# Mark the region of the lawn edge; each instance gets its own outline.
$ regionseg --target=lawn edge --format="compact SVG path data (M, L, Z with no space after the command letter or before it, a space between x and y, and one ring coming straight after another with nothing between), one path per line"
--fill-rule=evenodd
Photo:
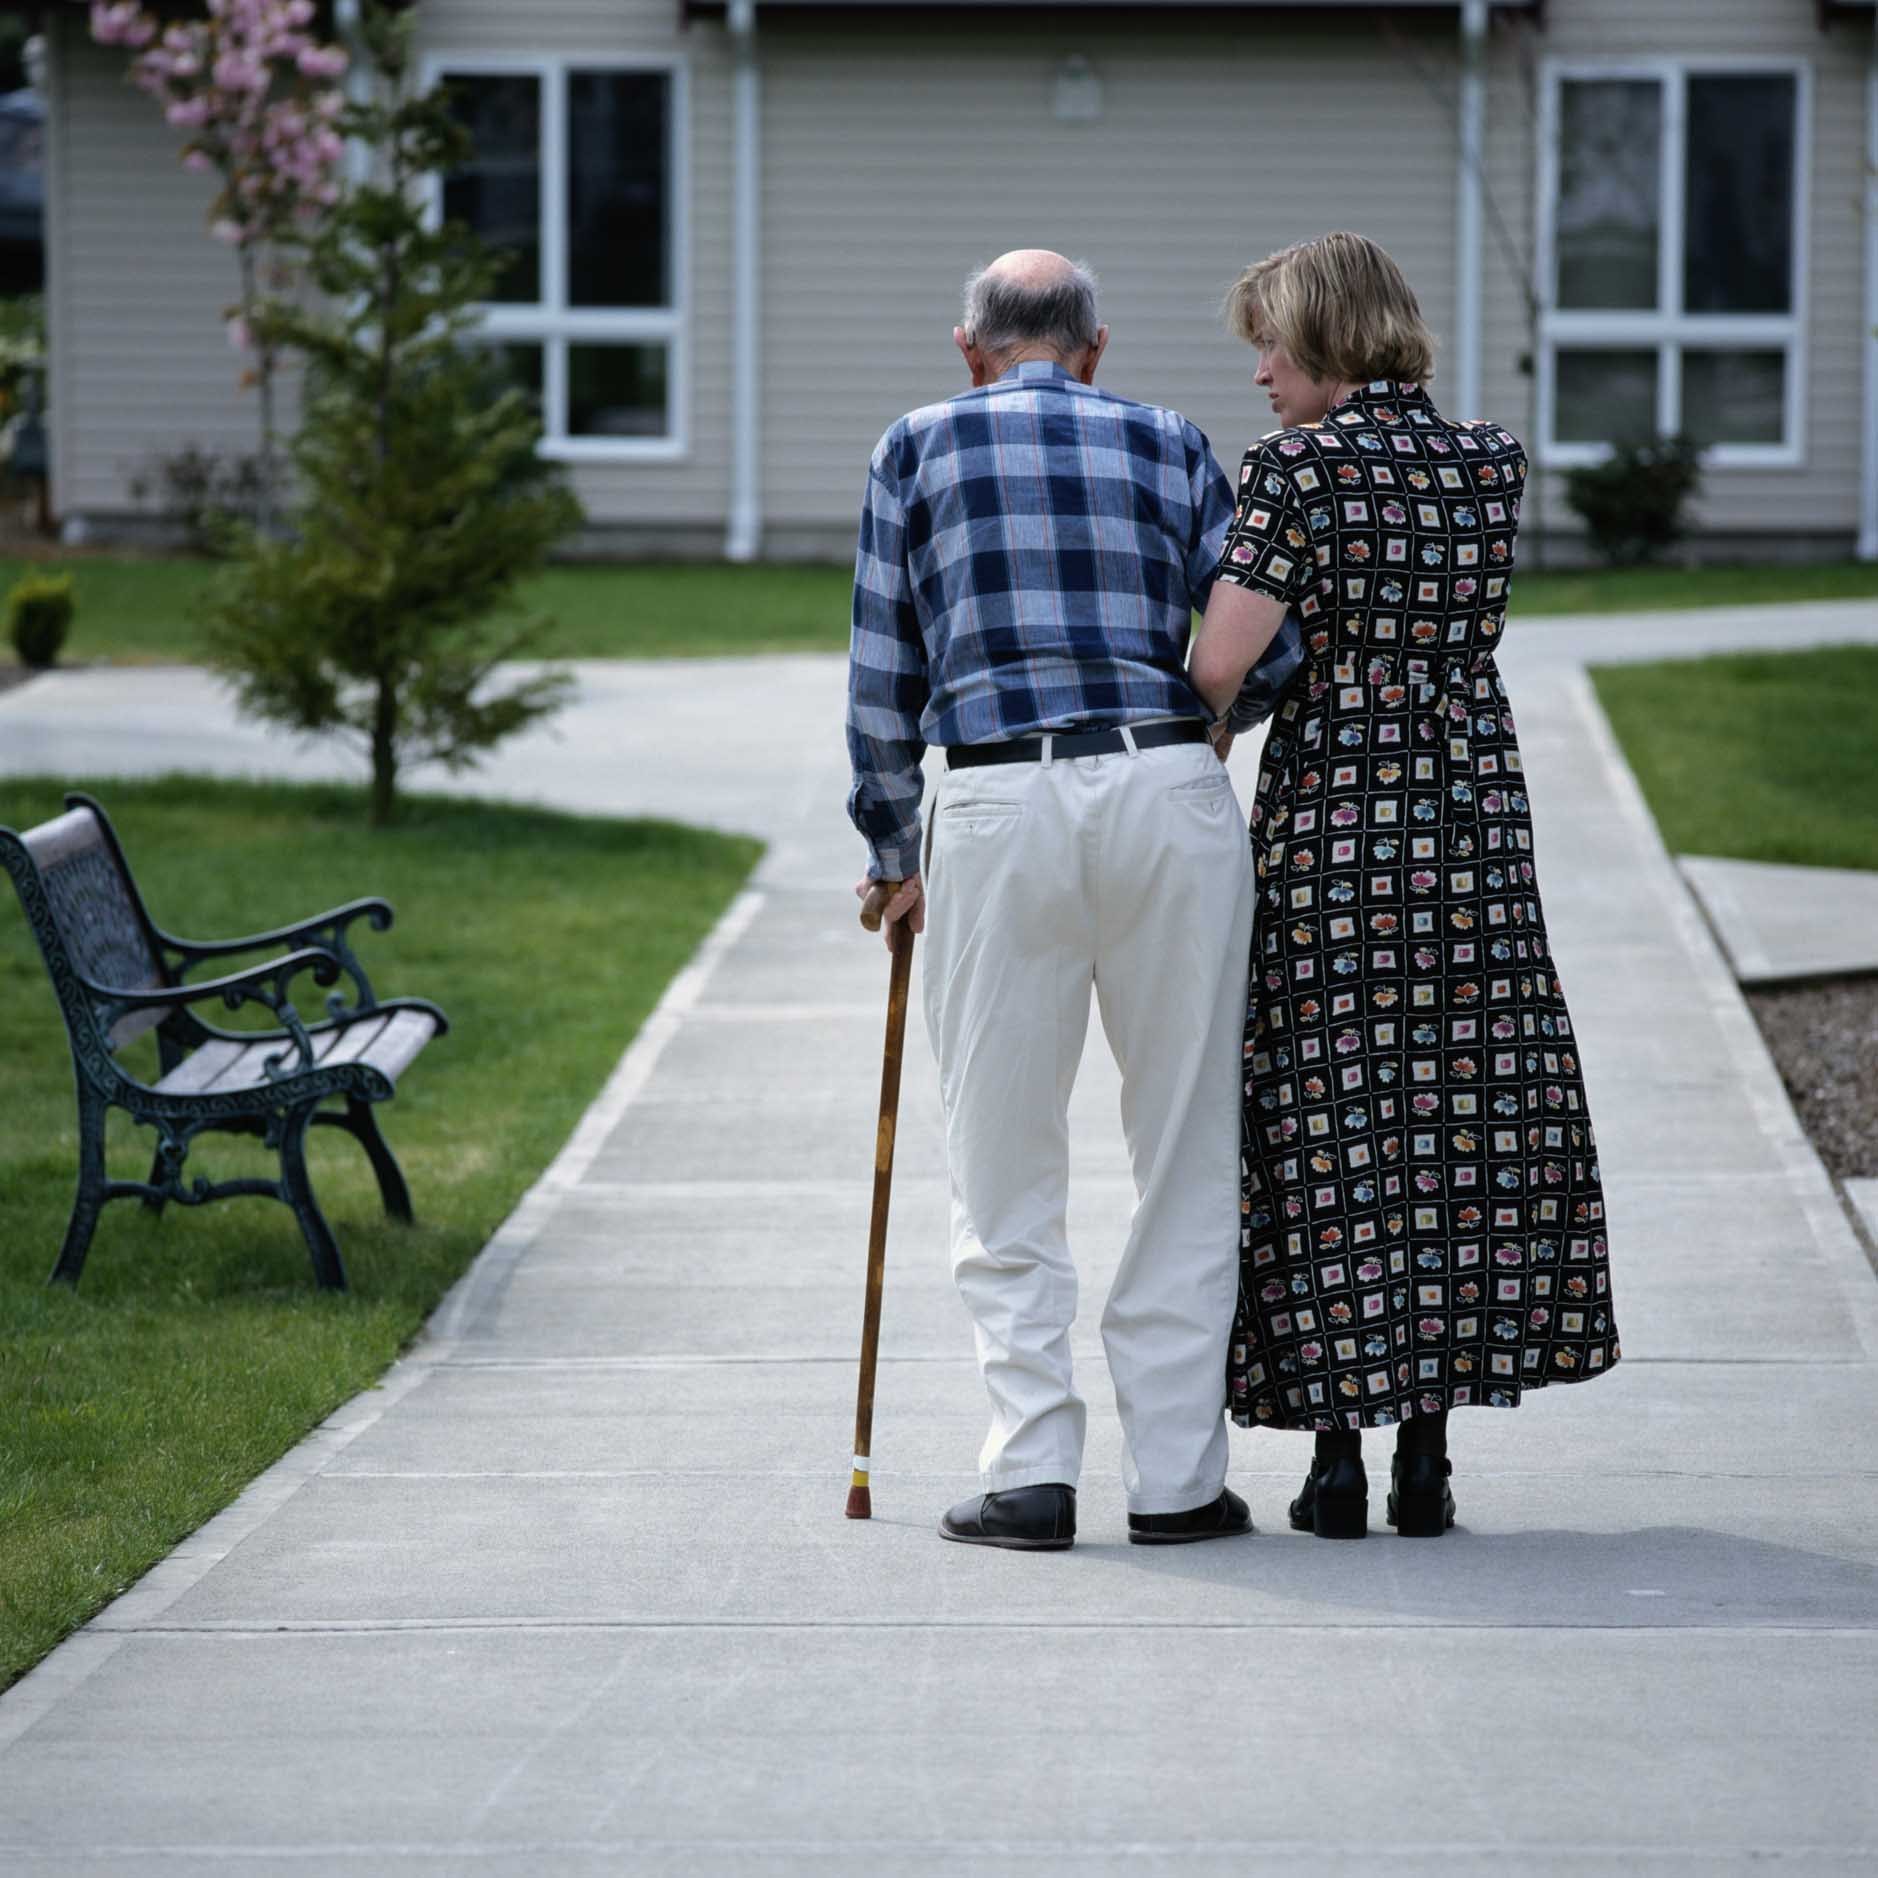
M255 1532L337 1456L445 1363L484 1297L499 1289L563 1195L577 1184L644 1085L687 1011L697 1003L717 966L758 915L768 896L748 884L761 860L761 844L750 873L642 1020L608 1077L562 1144L396 1357L372 1380L323 1418L242 1487L229 1503L191 1530L122 1592L58 1639L32 1666L0 1690L0 1752L4 1750L114 1655L127 1638L139 1634Z

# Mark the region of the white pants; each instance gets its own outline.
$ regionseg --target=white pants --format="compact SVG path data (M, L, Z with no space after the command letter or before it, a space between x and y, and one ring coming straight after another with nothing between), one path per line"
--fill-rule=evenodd
M1238 1286L1241 1059L1254 888L1249 841L1225 769L1207 744L1184 744L1133 753L945 771L931 804L926 865L925 1008L939 1066L946 1118L955 1278L971 1315L994 1418L979 1463L986 1490L1079 1479L1087 1411L1073 1388L1068 1334L1077 1309L1077 1279L1067 1243L1068 1104L1084 1044L1092 985L1122 1077L1122 1115L1139 1203L1101 1324L1124 1437L1124 1487L1131 1512L1181 1512L1215 1500L1226 1477L1225 1360Z

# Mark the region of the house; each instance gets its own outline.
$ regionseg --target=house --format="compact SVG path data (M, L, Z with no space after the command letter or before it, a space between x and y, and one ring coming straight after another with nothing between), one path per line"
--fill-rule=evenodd
M1712 551L1741 557L1878 555L1878 50L1874 0L1510 0L999 4L994 0L421 0L426 68L454 80L479 152L446 196L513 257L488 329L542 389L550 452L569 461L599 549L665 556L845 556L869 447L896 414L964 382L949 336L966 270L1012 245L1053 245L1095 265L1114 335L1102 382L1189 413L1228 462L1271 424L1246 351L1220 328L1221 294L1246 260L1337 225L1373 234L1404 264L1444 345L1435 392L1452 415L1494 414L1533 442L1549 546L1571 547L1559 473L1629 431L1689 431L1711 445L1699 524ZM241 451L254 433L217 315L233 294L232 262L203 235L203 182L176 166L173 136L67 0L47 11L54 506L71 535L103 540L147 529L130 486L141 462L191 441Z

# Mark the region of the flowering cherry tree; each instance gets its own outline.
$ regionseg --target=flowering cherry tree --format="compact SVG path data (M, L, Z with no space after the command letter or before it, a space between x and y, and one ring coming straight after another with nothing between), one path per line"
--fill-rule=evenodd
M233 249L239 266L240 297L225 313L231 344L249 361L243 379L258 389L261 433L260 524L272 525L277 479L275 390L281 346L273 309L296 284L295 254L340 199L346 101L340 84L350 64L346 51L315 36L315 0L208 0L205 19L164 23L135 0L91 0L90 29L96 42L132 51L131 79L161 105L169 125L185 134L182 164L219 180L209 217L210 233Z

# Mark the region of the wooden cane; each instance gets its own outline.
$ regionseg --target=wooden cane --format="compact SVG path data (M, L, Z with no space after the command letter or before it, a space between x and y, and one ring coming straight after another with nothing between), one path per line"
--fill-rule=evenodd
M903 1051L914 934L905 916L894 923L891 934L892 955L876 1147L863 1328L859 1369L851 1482L845 1515L854 1520L871 1518L870 1471L871 1441L886 1244ZM869 891L860 913L863 928L878 932L883 909L901 883L881 882Z

